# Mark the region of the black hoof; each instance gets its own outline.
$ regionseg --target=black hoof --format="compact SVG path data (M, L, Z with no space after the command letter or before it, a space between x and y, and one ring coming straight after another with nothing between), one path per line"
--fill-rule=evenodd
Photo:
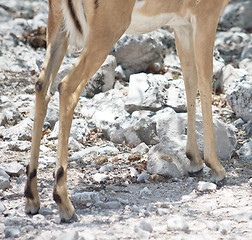
M202 169L196 172L188 172L190 177L199 177L203 176L203 167Z
M30 216L31 216L39 214L39 210L35 212L28 211L30 212L26 212L27 215Z
M227 184L227 179L225 176L225 178L221 180L216 182L217 187L220 188Z
M75 212L71 219L67 220L63 219L61 219L61 223L71 223L79 221L78 220L78 216Z

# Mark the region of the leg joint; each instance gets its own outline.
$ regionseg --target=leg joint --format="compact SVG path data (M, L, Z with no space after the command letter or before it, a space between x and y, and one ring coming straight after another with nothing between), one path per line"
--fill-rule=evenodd
M56 186L54 186L53 195L53 200L58 204L60 204L62 202L61 198L57 192Z
M43 82L39 80L38 80L35 85L36 90L39 92L41 92L43 86Z
M58 183L61 178L62 178L64 174L64 170L63 167L61 167L57 170L56 177L56 183Z
M34 198L34 197L31 190L31 182L28 180L27 179L27 184L26 185L24 194L26 198L33 200Z

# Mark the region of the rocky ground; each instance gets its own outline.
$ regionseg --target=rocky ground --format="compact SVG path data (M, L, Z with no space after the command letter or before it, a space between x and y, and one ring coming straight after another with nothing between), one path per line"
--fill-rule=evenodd
M252 5L250 1L233 1L221 17L216 38L213 81L216 92L213 96L213 108L217 140L217 151L228 177L227 185L221 188L211 183L210 170L206 167L202 176L190 177L185 174L189 163L184 156L186 133L186 105L180 65L176 53L173 34L169 30L165 29L140 37L124 36L114 48L104 64L83 92L75 112L69 147L68 189L79 220L69 224L60 223L57 207L52 199L53 183L53 173L56 161L58 114L58 94L53 87L51 102L43 131L39 169L38 185L42 206L39 214L32 216L24 214L24 202L25 168L29 158L33 118L34 84L39 74L45 52L44 31L47 15L47 2L42 0L36 1L0 1L0 183L0 238L35 239L200 239L252 239L252 162L252 55L251 14ZM162 174L153 167L153 157L158 147L171 154L173 161ZM61 67L57 82L61 79L71 67L79 53L68 53ZM202 126L200 116L197 120L197 134L201 151L202 135ZM174 126L180 126L181 131L174 132ZM157 160L159 166L166 166L164 162ZM139 92L142 97L141 102L138 97ZM200 107L200 98L196 99Z

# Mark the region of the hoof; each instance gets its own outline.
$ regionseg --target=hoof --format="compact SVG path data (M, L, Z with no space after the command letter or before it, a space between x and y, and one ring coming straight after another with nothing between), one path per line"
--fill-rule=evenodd
M225 178L221 180L216 182L217 187L220 188L227 184L227 179L225 176Z
M203 176L203 167L201 170L194 172L189 172L191 171L188 172L190 177L199 177Z
M34 215L39 213L40 207L40 203L33 203L28 200L27 201L25 207L25 213L29 215Z
M65 218L61 219L61 223L71 223L79 221L78 220L78 216L75 212L72 217L73 218L67 219L63 219Z

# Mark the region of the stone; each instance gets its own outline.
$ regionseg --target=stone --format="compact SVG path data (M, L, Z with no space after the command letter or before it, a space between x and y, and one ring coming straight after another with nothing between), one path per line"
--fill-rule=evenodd
M99 207L103 209L120 209L121 205L121 203L117 201L101 202L102 201L98 202L94 205L97 207Z
M98 147L98 146L89 147L77 152L73 153L74 154L70 157L70 161L73 161L84 158L85 156L89 156L91 154L96 154L98 156L102 157L103 155L110 154L115 154L119 152L119 151L116 147L111 144L105 144L103 145Z
M137 177L139 174L137 170L133 167L131 167L129 168L130 172L130 176L133 177Z
M248 185L252 187L252 178L250 178L248 182Z
M187 175L189 168L189 161L186 157L185 154L183 155L179 153L179 151L175 152L167 148L167 146L162 144L157 144L150 149L148 157L147 166L147 171L152 174L159 174L163 176L170 176L174 177L179 178L185 175Z
M5 114L1 112L0 115L0 126L4 126L7 122L7 118Z
M118 64L122 66L125 71L127 76L134 73L145 72L149 69L153 70L157 72L162 69L163 65L164 57L165 50L170 47L174 47L175 45L174 35L164 30L158 30L149 34L139 35L125 35L116 43L111 52L111 54L115 56Z
M5 207L1 200L0 201L0 214L1 214L5 211ZM0 178L1 178L1 177L0 176ZM0 188L1 188L1 187L0 186Z
M107 162L108 162L108 158L104 156L100 156L95 159L95 164L97 165L101 165Z
M48 105L47 113L45 119L45 124L48 123L49 123L50 129L53 129L56 123L59 119L59 95L58 91L56 92L55 92L53 96L52 96L50 101Z
M138 176L137 181L139 183L143 183L148 182L149 178L150 177L148 173L144 172L143 172Z
M55 239L58 240L63 240L61 239L68 240L78 240L79 238L79 233L77 231L73 230L69 230L69 231L63 233Z
M249 76L244 76L244 78L240 79L239 82L236 82L232 84L226 93L227 97L227 100L229 104L235 113L237 117L241 117L244 121L248 121L252 120L252 78L248 77Z
M224 59L225 63L231 63L236 65L240 65L241 59L241 57L243 50L248 44L250 40L250 36L244 32L244 29L237 27L233 27L235 28L232 28L228 31L217 31L216 36L216 40L215 45L218 50L219 51L222 58Z
M252 59L252 39L244 48L241 55L241 59L243 59L247 58ZM251 13L252 11L252 6L251 8Z
M243 126L245 122L241 119L243 118L238 118L238 119L234 121L234 126L237 128L241 128L242 126L242 124Z
M232 224L231 220L223 220L219 222L218 225L219 232L220 232L224 235L228 234L232 229L233 227L232 228Z
M99 173L97 173L92 176L92 177L94 181L101 183L101 182L105 182L109 177L108 175Z
M150 223L149 223L144 220L142 220L142 221L138 223L135 227L135 231L137 231L138 227L139 228L143 230L151 233L152 231L153 233L153 228Z
M165 145L167 150L170 149L172 156L172 152L176 153L179 152L183 155L185 154L187 123L187 115L184 113L179 113L175 115L167 115L167 117L159 120L157 120L157 133L161 144ZM214 116L213 119L216 149L218 157L223 160L230 159L232 155L234 149L237 143L234 126L226 124ZM203 125L202 117L200 114L196 114L196 136L200 154L203 159L204 152L203 150L204 146Z
M0 176L0 189L5 190L9 188L10 187L10 183L9 179L5 178L2 176Z
M150 235L153 231L153 229L150 223L149 223L144 220L142 220L142 221L136 224L134 228L134 230L137 234L137 237L140 239L149 239Z
M201 192L212 191L216 190L217 189L217 185L216 184L202 181L199 181L198 184L197 190Z
M252 63L251 59L246 58L244 59L243 60L239 62L239 68L243 69L247 71L249 76L251 77L252 75Z
M82 146L79 142L72 137L69 137L69 147L68 145L69 149L70 150L75 151L73 152L80 151L82 147Z
M52 209L45 207L41 207L39 210L39 214L45 216L52 215L53 213Z
M7 171L3 171L5 170L0 167L0 177L1 177L5 178L9 180L10 178L10 176L5 172Z
M252 141L250 141L245 143L244 143L242 147L237 151L238 154L241 159L250 160L252 160Z
M91 98L96 94L100 92L104 92L113 88L115 81L115 69L117 65L115 56L109 55L108 55L105 61L100 68L95 74L89 81L81 94L81 96L85 96Z
M115 69L115 79L118 80L126 81L126 76L123 69L121 65L118 65Z
M23 152L27 151L31 149L31 142L27 141L12 141L8 143L8 150L14 151L18 151Z
M244 130L247 134L252 136L252 120L249 121L243 125L242 130Z
M88 125L85 119L73 119L72 124L71 130L70 133L70 137L72 137L80 143L84 143L86 141L86 137L87 137L90 131L89 130ZM59 122L56 122L54 129L48 137L49 140L57 139L58 138L59 130Z
M1 166L1 167L8 175L13 176L20 176L24 171L24 166L17 162L12 162L8 163L3 163Z
M102 166L99 170L99 172L103 173L111 171L114 169L114 166L110 164L109 164Z
M141 143L134 148L133 148L131 152L133 153L137 153L144 154L148 152L149 151L149 147L143 142Z
M140 153L135 153L128 156L128 161L132 162L130 163L140 161L142 157Z
M156 74L148 74L143 73L139 74L135 74L130 76L128 95L125 105L126 110L131 113L135 111L143 110L147 110L156 111L168 106L172 108L178 112L185 112L187 107L186 101L184 84L182 79L174 80L169 82L165 76Z
M100 201L99 193L95 192L83 192L79 193L75 193L72 197L73 201L75 201L87 206L90 206Z
M238 81L243 78L248 74L247 71L246 71L242 69L236 69L230 64L227 65L223 67L220 75L216 83L215 88L218 90L222 90L226 92L230 87L230 85L237 81Z
M188 231L189 233L189 227L187 223L184 219L184 218L178 215L176 216L170 216L167 221L167 230L170 231L182 231L187 233Z
M32 134L33 120L29 118L26 118L18 124L9 128L3 129L3 130L0 134L1 135L2 135L4 139L8 140L17 141L15 140L27 141L31 140L32 136Z
M152 193L150 189L146 187L144 187L140 192L140 196L144 198L148 198L151 194L152 196Z
M226 26L230 28L233 27L240 27L244 29L248 29L248 30L252 28L252 23L250 20L250 19L252 12L252 2L249 0L245 1L238 1L231 3L228 5L227 6L223 12L220 18L220 22Z
M15 238L19 237L21 233L19 228L17 227L5 227L4 231L5 237L6 238Z

